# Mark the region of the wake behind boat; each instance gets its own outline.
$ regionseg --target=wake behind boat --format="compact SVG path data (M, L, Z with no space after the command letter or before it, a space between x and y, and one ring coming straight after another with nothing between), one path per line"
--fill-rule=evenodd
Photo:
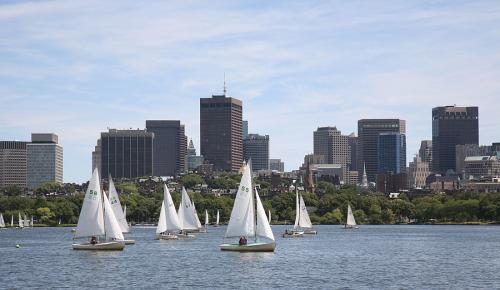
M124 238L122 232L114 214L107 196L101 192L99 175L97 169L95 169L86 192L79 218L77 228L75 232L74 238L88 238L88 242L74 243L72 246L74 250L90 250L94 251L115 250L123 250L125 246Z
M220 245L220 249L224 251L253 252L273 252L276 246L274 236L270 226L264 209L256 189L254 190L252 186L252 182L251 169L249 164L245 164L242 178L237 193L225 236L225 238L239 238L239 243L225 243Z

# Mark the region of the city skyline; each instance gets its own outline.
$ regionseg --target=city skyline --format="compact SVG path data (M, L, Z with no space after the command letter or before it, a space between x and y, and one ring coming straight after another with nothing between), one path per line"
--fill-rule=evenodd
M499 43L500 10L492 8L491 1L426 3L415 1L385 1L359 4L355 2L344 3L260 2L256 4L240 4L229 2L159 3L145 7L133 2L103 3L96 1L51 2L0 4L0 24L9 28L0 32L0 37L10 40L0 47L0 128L3 140L28 140L31 132L55 132L64 148L64 182L82 182L87 180L92 165L91 154L96 140L106 128L144 128L145 120L179 120L185 125L186 135L200 152L199 99L222 93L224 72L228 83L228 95L243 101L243 119L249 121L249 132L270 135L270 157L283 160L287 170L298 169L305 155L313 152L313 131L319 127L335 126L346 135L356 131L359 119L394 118L406 120L407 161L413 160L422 140L432 139L432 108L450 105L479 107L479 144L490 144L498 140L495 102L500 92L498 85L500 54L495 50Z

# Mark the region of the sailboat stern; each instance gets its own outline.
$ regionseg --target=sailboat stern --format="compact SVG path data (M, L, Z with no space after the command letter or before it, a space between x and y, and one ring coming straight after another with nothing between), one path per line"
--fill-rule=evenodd
M237 243L235 244L228 244L228 243L220 245L220 249L223 251L249 252L274 252L276 247L276 246L275 242L264 243L262 242L259 242L255 243L249 243L245 245L241 245Z

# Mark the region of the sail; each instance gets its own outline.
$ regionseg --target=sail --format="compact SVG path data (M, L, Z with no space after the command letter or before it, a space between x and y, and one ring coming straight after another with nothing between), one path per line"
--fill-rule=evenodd
M124 215L118 195L118 194L111 176L109 178L109 200L116 218L120 226L122 232L127 234L130 230L126 219Z
M164 187L164 203L163 201L165 208L165 221L166 229L163 231L167 231L171 232L174 231L178 231L182 229L178 214L177 213L173 200L167 186L165 184Z
M27 218L26 214L24 214L23 224L25 227L29 227L30 226L29 221Z
M208 212L209 211L205 210L205 225L206 227L209 223L209 219Z
M0 228L4 228L5 226L5 222L2 214L0 212Z
M11 215L11 222L10 227L13 227L14 225L14 217L15 216Z
M97 235L105 235L104 227L104 223L102 199L102 192L101 194L99 175L97 169L95 169L86 192L79 218L77 227L75 237L85 237Z
M312 228L312 224L306 207L303 198L301 194L300 197L300 202L299 204L300 208L299 227L304 228Z
M219 225L219 218L220 218L219 214L219 210L217 210L216 223L216 225Z
M267 217L259 196L257 190L255 190L256 202L257 210L256 208L257 216L256 233L258 237L263 237L275 241L274 236L272 231Z
M163 199L161 208L157 226L156 230L156 234L159 234L167 231L166 221L165 208L165 202Z
M31 216L31 219L30 224L32 228L33 226L33 216Z
M349 204L348 207L347 220L346 224L349 226L355 226L356 224L356 222L350 206Z
M298 191L296 191L296 215L295 219L294 228L295 229L299 227L299 221L300 211L298 195Z
M104 209L105 231L105 235L107 239L124 240L124 237L119 223L114 213L114 211L110 202L107 196L103 193L104 205Z
M180 222L181 228L184 230L193 230L198 229L196 218L193 213L194 213L193 206L189 197L184 187L182 188L181 201L181 202L179 206L178 214Z
M22 214L18 213L18 223L20 228L23 228L24 226L23 221L21 217L21 215Z
M271 212L272 211L268 210L268 220L270 224L271 222Z
M126 215L127 209L126 204L124 205L123 214L126 219Z
M225 236L226 238L235 237L246 236L246 237L255 235L255 224L254 219L255 217L253 205L252 181L251 170L247 163L244 167L243 175L241 179L234 203L227 229Z
M193 212L196 222L197 226L199 229L203 227L202 226L198 215L196 210L194 202L192 202L192 206Z

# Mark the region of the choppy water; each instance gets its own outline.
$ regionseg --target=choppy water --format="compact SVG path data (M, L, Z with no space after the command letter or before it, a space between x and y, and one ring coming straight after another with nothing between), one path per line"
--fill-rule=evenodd
M122 252L91 252L75 251L71 250L72 234L69 228L40 228L20 230L14 229L0 230L0 288L85 288L90 289L105 288L120 289L143 288L169 288L232 289L236 288L261 289L271 288L346 289L429 289L500 288L500 226L363 226L358 230L344 230L337 226L318 226L319 234L298 239L283 239L278 235L284 231L285 226L272 226L278 241L276 253L246 253L220 252L219 246L226 227L210 228L208 233L198 234L197 239L188 241L161 241L153 240L155 228L134 228L129 237L136 239L136 245L129 246Z

